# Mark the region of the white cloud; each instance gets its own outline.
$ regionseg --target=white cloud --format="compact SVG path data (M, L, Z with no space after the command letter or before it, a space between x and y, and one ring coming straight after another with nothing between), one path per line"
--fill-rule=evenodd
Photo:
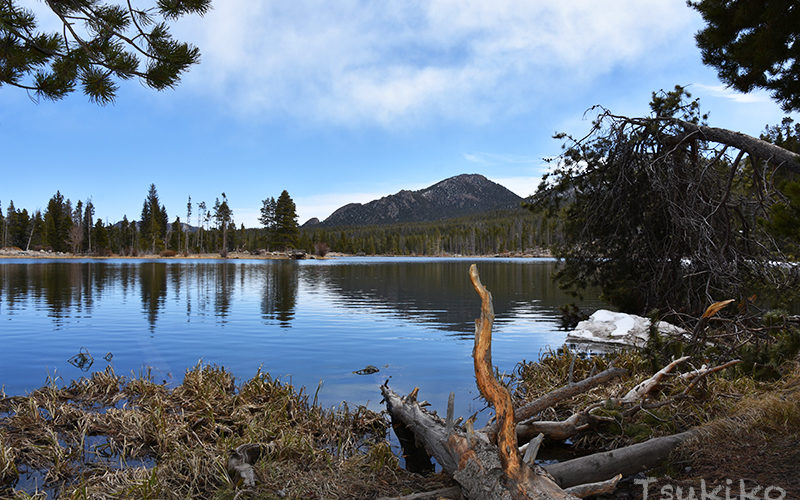
M768 93L762 90L758 90L748 93L742 93L723 85L708 85L696 83L691 86L700 90L713 97L728 99L738 103L761 103L770 102L770 98Z
M315 122L358 125L364 123L392 126L433 116L451 120L482 122L532 106L537 94L585 82L666 46L673 38L689 36L693 12L682 3L653 0L544 2L503 0L392 2L339 1L255 2L247 0L228 0L214 3L214 10L202 20L181 21L178 36L195 41L203 53L203 64L188 74L185 81L224 102L238 112L258 116L289 116Z

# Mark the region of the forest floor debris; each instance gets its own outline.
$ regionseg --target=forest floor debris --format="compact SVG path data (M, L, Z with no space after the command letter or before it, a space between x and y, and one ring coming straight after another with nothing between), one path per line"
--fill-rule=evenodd
M573 437L568 444L575 456L611 449L695 428L700 432L675 450L667 464L646 474L624 480L614 494L597 498L642 498L645 480L650 498L676 498L677 488L681 488L685 497L692 487L700 499L701 483L710 491L721 485L721 498L725 498L725 487L729 487L732 495L738 491L741 479L750 491L760 485L762 498L764 489L771 487L774 499L784 490L787 498L800 498L800 477L796 473L800 454L800 360L796 355L794 359L783 363L779 377L759 380L740 366L710 375L683 397L687 381L678 374L668 377L659 388L652 401L635 413L607 410L603 415L612 418ZM578 356L568 351L547 351L538 362L524 362L518 365L512 385L516 407L562 386L572 377L577 380L605 369L613 359L614 366L627 369L629 376L598 387L546 410L539 418L557 421L565 420L577 410L598 401L608 400L634 381L652 376L652 361L645 352L633 350L598 356ZM539 454L547 460L550 446L561 455L565 452L562 443L546 442ZM663 400L671 400L669 405L659 405Z

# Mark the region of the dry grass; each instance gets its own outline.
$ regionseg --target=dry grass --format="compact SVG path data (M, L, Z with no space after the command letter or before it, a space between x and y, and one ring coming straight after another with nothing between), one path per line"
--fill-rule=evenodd
M368 498L442 486L437 478L425 479L401 470L385 439L388 424L382 416L363 407L323 410L305 391L280 382L261 372L239 386L224 368L199 365L187 371L182 384L172 390L154 382L147 374L129 379L115 374L111 368L60 388L53 382L27 396L0 399L0 496L7 494L21 498L46 492L64 498L250 498ZM254 465L259 482L255 488L244 489L233 483L226 470L231 450L244 443L260 443L266 451ZM40 490L14 491L18 470L21 477L34 472L45 478Z
M697 483L700 478L716 483L723 483L727 479L746 478L750 483L767 487L773 485L783 488L787 494L786 498L800 498L800 476L797 472L800 461L800 371L800 361L790 367L787 375L781 380L767 387L762 387L740 400L731 414L715 420L702 427L699 435L680 447L674 457L678 472L675 477L686 484Z

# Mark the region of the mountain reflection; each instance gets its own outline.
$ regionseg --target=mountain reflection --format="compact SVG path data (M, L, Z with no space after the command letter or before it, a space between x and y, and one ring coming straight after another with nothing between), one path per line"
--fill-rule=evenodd
M394 315L412 322L429 324L431 327L451 332L458 336L471 337L474 329L474 319L479 315L480 301L468 278L469 259L449 260L385 261L350 265L302 266L301 279L304 287L323 287L334 296L338 307L366 307L376 311ZM482 281L492 293L495 312L499 321L534 308L541 315L557 318L558 306L575 300L552 284L552 274L556 264L551 261L484 261L477 263Z
M185 321L189 323L212 318L215 323L226 324L260 316L262 324L291 328L299 306L332 308L338 313L364 311L418 323L459 336L472 336L474 318L479 314L480 302L469 281L467 272L471 260L410 259L343 259L326 261L141 261L131 260L0 263L0 312L12 314L45 309L57 326L80 316L90 316L100 304L127 308L128 296L139 297L142 315L153 333L167 310L185 309ZM541 317L556 319L558 306L575 300L551 284L555 262L481 260L478 264L482 279L492 293L498 325L510 318L534 312Z

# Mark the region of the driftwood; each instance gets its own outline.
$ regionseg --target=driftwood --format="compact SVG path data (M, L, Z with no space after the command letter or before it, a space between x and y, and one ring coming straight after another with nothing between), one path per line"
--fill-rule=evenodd
M527 420L559 402L625 374L625 370L613 367L576 383L562 387L514 411L509 392L494 376L491 360L491 332L494 316L491 295L481 283L476 268L473 264L469 269L472 284L481 298L481 316L476 322L473 356L477 384L482 396L495 407L496 422L479 430L473 430L474 415L461 426L453 417L453 393L449 399L446 420L430 413L417 400L419 387L403 398L388 387L388 381L380 388L395 427L405 427L417 445L424 448L459 484L463 499L558 499L579 498L613 492L621 477L646 470L664 461L675 447L696 433L692 430L675 435L657 438L638 444L542 467L534 463L542 439L565 439L607 418L593 415L591 411L602 406L602 402L595 403L562 422L538 422ZM679 358L622 396L610 399L616 404L630 406L635 411L667 375L688 358ZM691 373L688 391L704 377L736 363L732 362L710 369L704 367ZM524 436L525 447L518 447L518 436Z
M609 480L592 483L588 483L576 486L566 488L566 491L570 494L582 498L602 494L612 493L616 489L617 483L623 478L622 474L618 474L618 475Z
M614 474L631 475L652 468L667 459L671 451L681 443L694 435L696 431L691 430L679 434L651 439L647 441L618 449L599 453L545 466L545 470L554 477L562 487L568 487L591 481L600 481Z
M591 417L587 412L578 412L563 421L532 421L519 424L516 427L517 436L523 440L529 439L530 436L534 436L541 434L548 439L561 441L567 439L581 431L586 430L590 426L589 421Z
M626 404L634 403L642 400L659 385L662 379L674 369L678 365L688 360L690 356L684 356L673 361L653 375L653 376L637 385L618 401L621 403Z

